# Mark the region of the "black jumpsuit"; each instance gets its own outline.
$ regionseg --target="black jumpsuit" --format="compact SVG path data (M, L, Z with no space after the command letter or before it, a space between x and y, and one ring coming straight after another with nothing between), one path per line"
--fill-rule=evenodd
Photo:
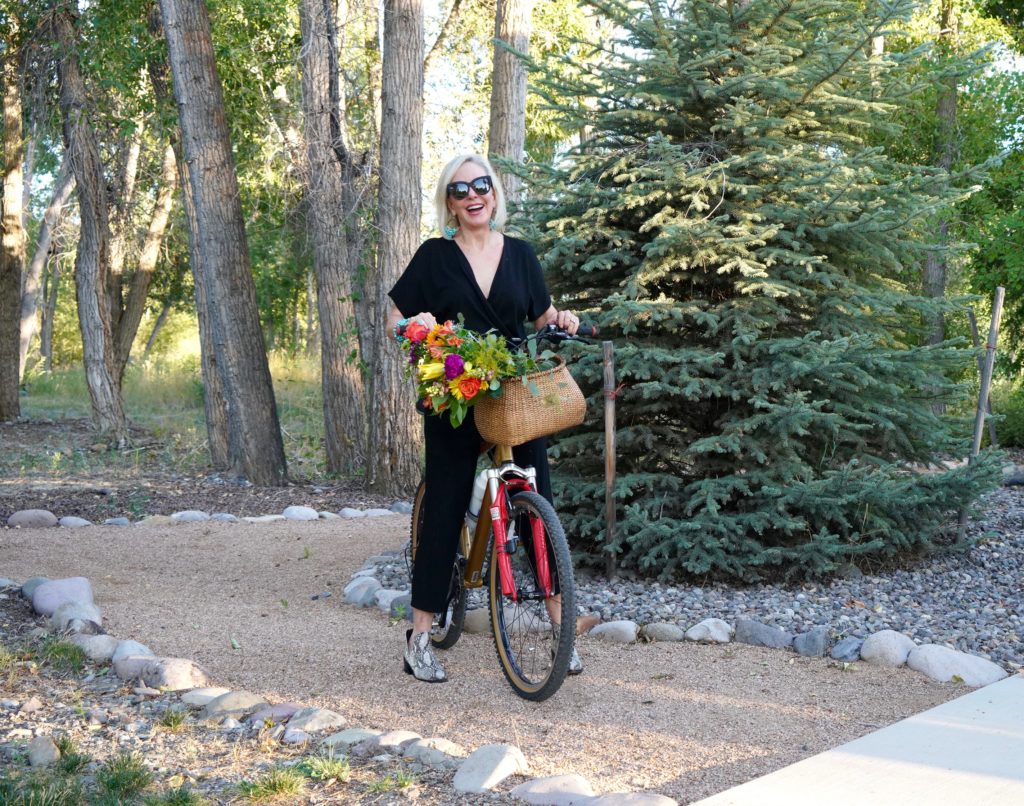
M456 242L435 237L423 243L389 294L404 318L428 311L440 322L462 318L466 328L482 333L493 329L507 338L526 336L525 322L533 322L551 307L551 299L544 282L542 270L531 247L526 242L505 235L502 255L488 297L484 297L467 259ZM437 614L444 607L462 523L469 502L481 445L471 406L469 413L460 427L453 429L447 416L425 415L424 420L427 488L423 535L417 551L412 583L412 607ZM550 479L544 438L515 447L513 451L516 464L536 467L538 492L551 501Z

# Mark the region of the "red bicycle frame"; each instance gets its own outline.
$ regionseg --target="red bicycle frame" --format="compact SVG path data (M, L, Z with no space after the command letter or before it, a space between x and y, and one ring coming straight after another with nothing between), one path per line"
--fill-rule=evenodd
M511 561L507 547L508 511L507 502L510 496L518 492L531 490L529 483L523 479L499 480L497 497L490 510L493 531L498 562L498 568L502 594L514 601L519 600L512 572ZM538 517L530 515L531 541L538 584L546 599L552 595L552 587L546 540L543 523Z

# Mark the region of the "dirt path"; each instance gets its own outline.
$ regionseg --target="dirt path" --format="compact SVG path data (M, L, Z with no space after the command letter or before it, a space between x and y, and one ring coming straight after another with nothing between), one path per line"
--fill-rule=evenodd
M401 671L400 651L405 629L376 610L359 610L341 602L341 589L368 556L404 545L408 524L406 515L367 520L85 528L78 530L0 530L0 574L21 581L33 575L89 577L110 634L147 643L157 654L192 658L207 668L218 684L255 691L275 701L291 700L330 708L346 716L352 726L411 729L425 735L440 735L472 749L489 742L512 742L522 748L536 776L574 771L587 777L598 792L647 789L689 802L830 748L963 693L963 687L933 683L910 670L881 670L861 664L846 672L824 659L804 659L789 652L732 645L722 647L688 644L608 645L583 637L579 645L587 670L546 703L532 704L517 698L502 678L489 636L468 635L444 658L452 681L440 686L419 685ZM311 600L312 594L332 590L331 598Z

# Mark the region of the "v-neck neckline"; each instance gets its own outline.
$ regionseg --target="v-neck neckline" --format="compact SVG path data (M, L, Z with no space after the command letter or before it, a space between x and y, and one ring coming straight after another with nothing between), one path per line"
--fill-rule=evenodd
M507 237L502 233L502 245L497 266L491 279L490 289L485 294L474 272L471 262L459 243L452 238L451 241L461 259L462 263L477 291L486 302L490 303L490 294L494 291L495 283L505 261L507 244Z

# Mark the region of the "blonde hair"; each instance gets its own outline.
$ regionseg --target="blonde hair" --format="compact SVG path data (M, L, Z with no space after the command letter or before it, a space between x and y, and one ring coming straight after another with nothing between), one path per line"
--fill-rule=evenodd
M442 170L435 193L435 202L438 228L443 237L447 226L459 226L447 205L447 186L456 172L467 162L472 163L480 167L485 174L491 177L492 191L494 198L494 212L492 217L496 231L502 231L507 219L507 212L505 194L501 181L488 160L483 156L475 154L462 154L452 159Z

